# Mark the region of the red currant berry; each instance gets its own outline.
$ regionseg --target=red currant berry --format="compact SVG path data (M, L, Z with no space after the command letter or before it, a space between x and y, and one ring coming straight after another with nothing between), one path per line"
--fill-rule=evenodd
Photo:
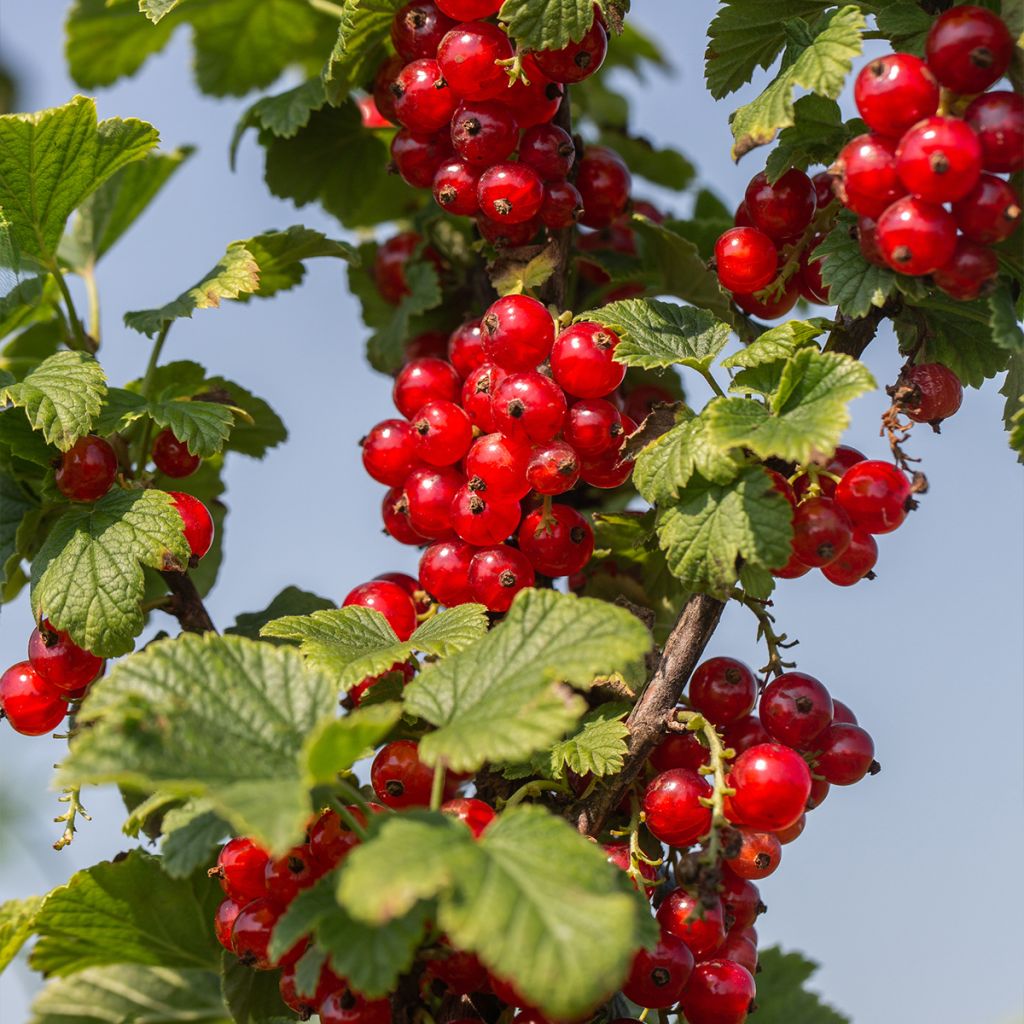
M440 12L431 0L414 0L398 10L395 14L391 24L391 38L397 52L407 62L427 58L434 58L441 40L446 33L455 26L455 22Z
M688 946L676 937L662 929L658 943L652 951L640 950L635 956L622 990L625 996L638 1005L653 1009L666 1009L675 1005L679 1000L692 974L694 967L694 958Z
M809 177L800 169L790 168L772 184L764 172L759 172L748 184L745 195L745 205L754 226L775 241L786 241L799 236L810 222L816 207L815 189Z
M943 266L936 270L933 275L934 283L950 297L962 301L970 301L987 292L997 277L999 268L997 255L990 247L973 242L965 238L958 238L952 258Z
M749 880L741 878L724 865L720 878L720 897L724 913L727 930L752 928L757 917L767 909L761 901L758 887Z
M382 63L378 69L373 82L373 101L377 110L383 119L392 125L398 123L394 108L394 95L392 88L399 72L404 68L406 61L398 55L394 54Z
M907 193L896 170L896 141L883 135L865 134L855 138L842 149L833 168L836 178L835 189L842 203L858 214L876 219L895 201Z
M451 139L455 151L463 160L477 168L477 174L482 169L506 160L515 149L520 135L517 122L508 108L496 101L464 101L458 107L451 121Z
M940 83L956 93L969 94L982 92L1004 75L1013 56L1014 42L1006 26L998 16L985 8L973 5L962 5L945 11L933 25L925 41L925 53L928 64Z
M549 378L535 372L526 372L508 375L493 389L492 410L495 427L508 436L515 438L525 438L535 443L551 440L561 429L567 411L565 397L558 385Z
M812 778L811 790L806 805L806 810L812 810L820 806L827 797L830 790L830 784L822 778Z
M862 779L874 766L874 744L870 735L856 724L833 723L818 740L816 747L815 771L824 777L829 784L845 786L854 784Z
M940 90L934 75L922 59L908 53L893 53L874 60L863 68L856 78L854 90L854 99L861 116L872 131L898 139L908 129L921 120L935 114L939 104Z
M234 952L244 964L260 971L272 969L276 964L269 958L269 945L272 931L284 911L281 906L267 898L259 898L246 904L237 915L232 927L231 941ZM294 963L302 953L306 940L301 940L282 957L279 963Z
M75 644L65 632L54 629L45 618L41 626L33 630L28 643L28 658L33 669L50 685L67 693L73 693L90 684L103 670L104 660Z
M798 749L808 749L832 720L833 706L831 697L826 687L817 679L804 673L794 671L779 675L766 686L760 697L759 712L762 723L775 740Z
M771 739L756 715L750 715L726 727L723 731L723 739L725 746L734 749L739 755L751 747L759 744L771 742Z
M840 477L852 466L865 460L865 456L858 450L850 446L840 445L836 449L831 459L826 463L818 477L818 483L822 496L830 498L834 496L837 481L831 477ZM810 485L810 478L806 475L802 475L795 480L793 488L797 498L802 499L808 492Z
M221 946L229 952L234 952L231 940L231 934L234 922L242 908L239 904L227 897L218 906L214 919L214 929L216 937Z
M430 975L442 981L454 995L466 995L487 990L488 983L487 971L474 954L453 949L447 942L441 942L439 952L426 959L426 968ZM478 800L463 801L455 800L443 806L443 812L459 818L459 814L453 811L445 811L444 807L464 803L482 803ZM450 1024L458 1024L456 1019ZM470 1020L465 1024L474 1024Z
M304 1020L308 1020L318 1009L323 1002L332 992L344 988L344 983L325 962L320 971L315 991L308 996L299 994L296 979L296 965L284 966L279 981L279 989L282 1000Z
M833 701L833 723L839 723L844 722L850 724L858 724L856 716L849 706L834 698Z
M480 210L487 217L493 220L513 224L528 222L537 216L543 203L544 191L542 181L533 169L524 164L500 163L491 166L483 172L479 180L477 194Z
M577 398L601 398L611 393L620 385L625 375L625 366L614 361L614 353L620 339L615 332L598 323L581 322L569 326L558 335L551 351L551 369L555 380L562 389Z
M439 62L433 59L420 59L407 64L397 76L392 88L396 116L401 124L410 131L422 135L428 135L448 127L457 104L457 96L449 86Z
M342 607L354 606L366 608L381 613L401 641L408 640L417 627L416 608L410 595L399 585L386 580L374 580L360 585L351 590L342 603Z
M448 212L464 216L470 216L476 213L478 209L476 194L478 175L465 160L451 160L438 167L432 182L432 193L437 204Z
M742 1024L746 1021L756 993L754 980L749 971L738 963L728 960L709 960L697 964L689 983L681 996L680 1004L689 1024Z
M677 888L668 893L657 912L657 918L663 930L677 937L689 947L695 958L706 957L713 953L724 941L726 932L724 910L718 898L710 905L702 905L699 899L682 888Z
M531 451L525 443L498 433L483 435L475 441L467 456L465 466L470 488L474 491L513 501L519 501L529 492L530 486L526 478L526 471Z
M804 831L806 824L806 814L802 814L793 825L788 828L777 830L775 833L781 845L788 845L797 839ZM733 956L728 958L735 959Z
M450 336L448 342L448 358L461 378L465 379L475 369L486 362L486 350L483 330L480 320L471 320L459 326Z
M760 880L772 874L781 863L781 844L775 833L754 831L747 829L739 829L740 849L736 855L726 860L727 866L740 878L751 880Z
M92 435L87 435L78 439L72 447L63 453L55 473L55 482L58 489L64 496L73 501L92 502L106 494L114 482L118 466L117 457L112 447L103 439Z
M918 123L903 135L897 148L897 172L906 189L919 199L938 204L954 201L961 198L973 189L981 172L981 146L973 129L962 120L944 117L932 117Z
M533 490L542 495L557 495L572 489L578 480L580 472L580 463L576 451L564 441L551 441L534 449L527 466L527 480Z
M589 485L601 489L613 489L622 485L630 476L634 465L633 461L621 459L620 451L621 443L596 457L581 459L581 479ZM636 424L622 413L623 441L636 430Z
M576 152L572 137L561 127L548 123L544 123L532 127L525 131L519 144L519 161L533 168L544 181L559 181L567 177L575 161Z
M437 0L438 7L446 14L459 21L470 21L487 18L497 13L503 0Z
M903 521L906 515L906 504L911 494L910 484L904 473L891 463L874 460L868 460L856 464L846 472L836 489L835 502L846 514L855 527L872 534L888 533L896 529Z
M507 611L516 595L522 590L533 586L535 581L534 570L530 562L522 552L514 548L502 544L476 552L470 566L469 579L473 600L483 604L489 611L498 613Z
M1015 231L1021 219L1021 206L1016 191L1009 183L993 175L983 173L973 191L952 206L952 210L958 226L965 237L974 242L985 244L994 244L1011 236Z
M463 540L477 548L498 544L514 532L520 521L521 515L518 502L500 495L486 496L464 485L456 494L451 507L451 521L457 535Z
M870 575L877 561L878 549L877 544L870 534L854 529L852 533L850 543L841 556L822 568L822 574L832 583L839 586L851 586Z
M657 840L672 846L686 848L711 830L711 809L700 802L710 797L711 787L704 777L689 769L675 769L658 775L646 786L642 804L647 827Z
M459 398L462 386L458 373L450 363L440 359L426 358L415 360L404 366L396 378L393 390L394 403L403 416L411 419L415 413L430 401L441 400L456 402Z
M627 166L618 154L606 147L588 146L580 163L575 184L581 195L584 209L579 222L590 228L606 228L624 212L628 204L632 186L632 179Z
M704 662L696 668L689 684L690 705L715 726L723 727L731 724L751 713L757 698L757 680L749 668L743 663L735 659L726 657L715 657Z
M409 503L402 487L393 487L385 494L381 508L382 519L385 531L394 539L400 543L415 546L426 543L428 539L413 528L409 514Z
M456 798L442 803L441 812L462 821L470 830L475 838L479 838L486 828L496 818L496 812L492 807L483 801L475 798ZM446 981L451 988L451 982L432 968L433 972ZM469 991L478 991L476 987L467 989ZM470 954L458 954L465 957Z
M730 291L745 294L750 294L764 288L775 278L778 265L778 253L772 239L754 227L736 227L727 231L718 238L715 247L715 258L718 277L723 287Z
M595 18L591 27L578 42L570 42L563 48L556 50L537 50L533 56L540 70L553 81L565 83L578 83L589 77L599 69L604 61L607 52L608 42L607 34L599 20Z
M371 784L379 800L384 804L394 809L429 805L434 770L421 762L418 756L418 747L414 741L406 739L387 743L377 754L372 762L370 774Z
M495 423L492 400L494 391L507 375L507 371L489 362L485 362L470 373L462 387L461 404L473 424L486 433L495 432Z
M757 745L748 749L737 758L728 777L728 783L736 793L727 799L727 812L733 821L760 831L772 831L789 827L804 811L811 788L811 775L806 763L797 752L781 744L772 743Z
M564 428L564 438L581 456L589 458L597 457L611 449L620 447L625 435L619 411L609 402L603 399L587 399L575 402L569 409Z
M434 543L424 551L419 564L419 573L422 586L441 604L452 607L472 600L469 584L469 565L475 552L471 546L460 540L450 540Z
M37 736L52 732L63 720L68 712L68 704L64 694L35 670L29 661L22 661L7 669L0 678L0 717L6 717L16 732L25 735Z
M416 450L416 434L406 420L390 419L375 425L361 441L363 466L373 479L388 486L399 486L419 462Z
M391 144L391 155L394 168L406 183L415 188L432 188L435 176L440 169L452 156L451 144L447 134L436 134L420 135L403 128L395 136ZM402 295L408 293L404 285L404 268L402 274Z
M623 409L625 413L635 422L642 423L658 405L674 404L675 398L670 391L656 385L645 384L634 388L627 394Z
M684 733L668 733L659 743L650 756L649 760L653 768L660 773L667 772L673 769L687 769L695 771L709 763L709 750L700 740L697 733L686 732Z
M181 492L167 491L183 523L183 534L191 552L192 558L197 561L206 555L212 544L215 530L212 516L203 502L191 495Z
M747 314L766 320L778 319L788 313L795 305L801 294L801 282L799 274L794 274L785 281L777 296L770 296L759 298L753 294L734 293L732 297L735 304Z
M594 546L594 535L590 525L577 510L565 505L554 503L546 517L543 509L539 508L528 514L523 520L518 532L519 548L527 557L537 572L552 577L568 576L581 570L590 559Z
M358 835L350 830L334 810L327 809L310 825L308 843L313 855L318 862L331 868L337 866L360 841ZM356 805L351 805L347 807L348 813L362 825L366 826L366 818L362 810ZM385 807L371 801L368 805L372 813L384 813Z
M858 243L861 254L869 263L884 267L888 265L878 245L876 221L869 217L859 216L856 232Z
M384 129L392 127L392 122L381 115L373 96L358 97L356 101L360 114L363 127L371 129Z
M632 865L629 842L612 842L603 844L603 848L607 855L607 860L624 872L628 872ZM657 868L643 860L638 860L637 869L642 879L654 882L658 876ZM639 884L634 877L633 884L635 889L653 897L656 889Z
M217 861L217 871L222 889L230 899L243 906L254 900L267 896L265 873L270 857L265 850L248 837L237 837L228 841L220 850Z
M405 232L394 236L377 247L373 269L375 284L380 295L388 304L397 305L409 291L403 270L412 257L421 240L419 236L412 232ZM427 180L428 185L433 176L433 168Z
M522 77L509 88L505 84L500 95L501 99L514 113L521 129L526 130L537 125L552 121L558 113L565 90L561 84L554 82L541 72L532 54L527 54L523 59L523 71L530 84L528 86Z
M740 964L753 976L758 970L758 957L756 944L741 932L731 931L727 935L726 940L716 953L714 959L722 961L729 961Z
M473 439L473 430L471 421L460 405L444 400L434 400L425 404L413 417L412 428L416 436L416 453L421 460L433 466L449 466L461 460L468 450Z
M320 1005L319 1014L321 1024L392 1024L391 1001L387 998L371 1000L353 993L345 988L333 991Z
M735 227L755 227L745 202L741 202L737 207L733 218Z
M555 337L555 327L551 314L544 305L537 300L525 295L509 295L495 301L486 311L481 321L487 353L491 361L507 371L530 371L549 357Z
M265 869L265 880L268 897L274 902L284 905L290 903L300 891L313 885L326 872L327 867L316 861L309 846L304 844L292 848L280 857L269 860Z
M771 570L773 576L782 579L795 579L803 576L810 572L811 567L802 562L795 554L791 554L785 565Z
M1012 173L1021 170L1024 165L1024 99L1016 93L1008 91L997 91L978 96L965 111L964 120L976 134L982 150L982 165L985 170Z
M963 397L963 387L958 377L947 367L940 363L928 363L911 366L901 373L899 385L909 388L910 392L901 401L901 410L912 420L919 423L937 423L955 414L960 407Z
M436 358L445 360L447 355L447 335L442 331L434 330L422 332L407 341L404 348L404 362L406 363L423 358Z
M547 182L544 187L544 197L539 216L544 226L553 231L571 228L579 219L583 210L582 197L575 186L564 180Z
M514 52L512 41L498 26L480 21L469 21L458 25L443 38L438 49L437 58L442 72L452 92L461 99L471 100L494 99L504 95L508 89L508 78L505 68L497 62L512 59Z
M833 176L827 171L821 171L812 176L811 180L815 190L816 205L820 210L835 200Z
M542 226L539 216L520 224L514 224L496 221L480 213L476 219L477 228L482 238L491 243L496 249L513 248L525 246L533 240Z
M174 478L183 478L192 474L200 466L201 456L190 453L186 443L178 440L170 429L164 429L157 436L152 447L152 456L157 470L167 476Z
M826 565L843 553L850 543L851 525L842 508L829 498L819 497L808 499L798 506L793 521L794 536L792 544L794 553L803 564L814 567Z

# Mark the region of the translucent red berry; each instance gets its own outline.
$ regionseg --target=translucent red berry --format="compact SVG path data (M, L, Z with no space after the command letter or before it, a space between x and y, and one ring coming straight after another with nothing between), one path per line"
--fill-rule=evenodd
M801 294L801 280L799 274L793 274L784 283L778 294L761 297L751 294L734 293L732 297L736 305L749 315L766 320L776 319L788 313L795 305Z
M456 110L451 121L451 137L455 152L464 160L477 167L477 172L491 165L505 161L515 149L519 138L518 125L512 112L498 101L463 101Z
M464 379L475 369L487 361L483 330L480 320L471 320L462 324L451 333L448 340L448 361L453 365L460 377Z
M532 167L544 181L556 181L567 177L575 161L576 152L572 137L562 128L554 124L544 123L532 127L523 133L519 146L519 161Z
M510 163L499 163L489 167L482 173L478 183L477 197L481 213L492 220L512 224L528 222L538 215L542 205L544 196L543 183L534 170L527 165Z
M244 905L234 921L231 935L232 949L242 962L256 970L269 970L280 964L294 963L304 950L307 941L301 940L278 961L271 961L269 954L269 945L272 932L283 913L283 906L267 898L259 898Z
M192 474L200 466L201 456L190 453L186 443L179 440L170 429L164 429L155 438L152 450L152 455L156 468L165 475L174 478L183 478Z
M908 367L901 374L898 384L910 388L910 392L901 400L901 409L910 419L920 423L936 423L956 413L960 407L963 396L963 386L954 372L940 363L925 363Z
M624 429L619 411L612 403L603 399L585 399L573 403L569 408L564 427L564 437L582 457L597 457L610 449L619 447L624 437Z
M421 240L415 232L403 232L383 242L376 250L373 270L375 283L382 298L390 304L398 304L408 292L404 269ZM428 182L433 175L432 170Z
M331 992L319 1007L320 1024L392 1024L391 1000L384 998L371 1000L352 992L345 987Z
M905 474L895 465L883 461L867 460L852 467L846 472L836 489L835 502L841 507L855 527L873 534L888 533L897 528L903 521L906 515L906 503L911 494L911 486Z
M982 92L1004 75L1013 56L1014 42L1005 24L996 14L979 6L965 4L946 11L940 15L930 30L925 43L925 53L928 65L942 85L957 93L970 94Z
M791 168L771 184L765 172L759 172L748 184L745 195L745 205L754 226L776 241L785 241L800 236L814 215L816 204L815 189L809 177L799 169Z
M464 216L471 216L478 211L477 192L478 174L466 161L455 159L441 164L435 173L432 183L432 193L439 206L448 212Z
M851 586L868 576L872 571L877 561L878 553L877 543L871 534L855 529L851 535L850 543L839 557L821 569L823 576L837 586Z
M682 888L676 888L667 894L658 911L657 918L663 930L676 936L689 947L695 958L705 957L713 953L725 939L726 930L724 909L720 901L716 899L709 904L703 902L695 895Z
M836 449L831 459L824 465L823 470L818 476L818 485L822 496L832 498L834 494L837 481L833 477L841 478L849 467L865 460L864 454L851 446L839 445ZM806 475L802 475L794 481L793 488L797 498L803 498L810 486L810 478Z
M878 245L876 221L870 217L859 216L856 231L858 246L862 256L869 262L877 266L887 266L886 261Z
M91 435L87 435L78 439L71 448L63 453L55 473L55 485L64 496L73 501L92 502L105 495L114 482L118 466L117 457L112 447L104 439Z
M775 677L764 689L759 700L759 715L764 726L775 740L798 749L810 749L816 737L822 733L832 720L833 706L830 692L820 681L806 673L791 671Z
M198 560L205 556L212 544L214 536L214 522L208 509L200 500L191 495L181 492L168 491L168 494L172 499L175 508L182 520L184 537L189 547L193 559Z
M414 0L398 10L395 14L391 24L391 38L397 52L407 62L424 58L434 58L441 40L447 31L455 26L455 22L439 11L432 0Z
M416 438L416 454L423 462L436 466L452 465L462 459L470 447L473 435L472 423L462 407L453 402L445 400L433 400L421 407L413 417L411 425Z
M418 545L425 543L428 539L413 528L409 514L409 501L402 487L392 487L384 496L381 506L381 515L385 531L394 539L403 544Z
M564 441L552 441L533 448L527 467L527 480L533 490L542 495L555 495L563 493L571 489L579 479L580 469L579 457L573 448Z
M426 135L448 127L458 101L456 94L449 87L438 61L433 59L420 59L407 64L397 76L392 87L395 112L400 123L412 132Z
M469 584L469 568L475 549L460 539L435 542L424 551L419 564L419 575L422 586L441 604L452 607L472 600Z
M630 196L632 181L628 168L619 155L606 147L588 146L578 168L575 184L581 195L584 209L579 221L584 225L593 228L603 228L608 226L625 211Z
M749 714L753 710L757 696L757 681L749 667L734 658L717 657L706 660L695 669L688 686L688 693L691 706L713 724L720 727L726 726Z
M616 389L624 378L626 365L614 361L614 353L620 339L615 332L601 324L585 321L571 325L558 335L551 351L551 369L556 383L568 393L578 398L602 398Z
M398 410L409 419L428 402L437 399L455 401L460 397L461 381L454 367L444 360L433 358L422 358L408 363L397 376L393 389L393 399Z
M822 261L813 257L818 246L825 238L821 235L816 235L801 254L799 270L797 275L800 293L807 301L817 304L826 305L830 304L829 293L829 288L824 282L822 276Z
M476 440L468 453L465 466L470 488L479 493L518 501L528 493L530 486L526 478L526 471L531 450L525 441L510 438L501 433L485 434Z
M689 769L695 771L709 762L709 750L700 740L697 733L686 732L684 733L669 733L663 737L648 759L653 767L659 773L679 768Z
M0 717L6 717L15 731L25 735L37 736L52 732L63 720L69 711L65 694L51 683L44 679L28 661L22 661L7 669L0 678Z
M390 151L394 168L406 183L415 188L432 188L434 179L442 165L452 157L451 143L447 133L418 134L402 128L393 138ZM403 291L399 294L405 294L403 271Z
M536 443L550 440L560 431L566 414L566 399L560 387L549 378L537 372L509 374L494 390L492 398L492 411L496 428L508 436L515 438L524 438Z
M764 728L757 715L750 715L726 727L723 731L723 740L726 746L732 748L739 754L753 746L772 741L770 737Z
M773 832L760 832L748 829L739 829L740 846L738 853L726 860L727 866L740 878L751 880L760 880L772 874L778 867L781 861L781 843Z
M28 656L31 666L47 683L66 693L72 693L91 683L103 670L104 660L75 644L65 632L54 629L47 619L31 632L28 646Z
M726 931L736 928L751 929L758 916L767 909L761 901L758 888L752 881L741 878L726 865L721 869L719 892L725 919Z
M725 942L714 955L713 959L733 962L739 964L747 970L752 976L756 974L758 967L758 956L756 944L748 937L740 931L732 930L727 935Z
M600 68L606 56L608 44L607 32L596 17L590 28L577 43L571 41L563 48L556 50L539 50L534 53L534 58L541 71L554 81L565 83L577 83L587 78Z
M356 606L365 608L381 613L400 640L407 640L415 630L417 623L417 616L414 602L407 592L397 584L383 580L374 580L357 586L350 591L342 603L342 607Z
M438 49L437 58L444 76L452 92L459 98L469 100L493 99L506 96L509 81L505 68L496 62L513 58L513 44L507 35L496 25L478 21L468 21L458 25L443 38Z
M505 370L514 371L531 370L548 358L555 338L555 326L551 314L544 305L537 300L525 295L509 295L494 301L481 319L485 346L490 360Z
M842 554L850 542L851 524L844 512L832 499L821 497L808 499L799 505L793 519L793 552L802 564L814 567L826 565Z
M438 7L447 15L460 21L470 21L489 17L497 13L501 5L502 0L436 0Z
M394 109L394 95L392 87L398 74L407 62L395 53L380 65L374 78L372 99L381 117L391 124L397 124L397 119Z
M688 1024L742 1024L746 1021L756 993L754 979L746 968L734 961L717 959L697 963L690 981L679 1000Z
M376 755L371 765L370 779L374 792L382 803L394 809L429 805L434 770L419 760L417 743L411 740L403 739L386 744Z
M544 188L544 197L539 215L544 226L553 231L571 228L579 219L583 210L583 201L581 195L574 185L564 180L546 182Z
M496 812L492 807L483 801L475 798L456 798L444 802L441 807L442 812L463 822L470 830L475 838L479 838L488 825L496 818ZM468 990L475 991L475 987Z
M635 956L622 990L624 995L636 1004L653 1009L666 1009L676 1005L692 974L694 967L694 958L688 947L678 938L663 929L658 943L652 951L640 950Z
M269 898L281 904L291 903L300 890L310 887L329 869L317 861L308 845L303 844L293 847L281 856L269 860L265 869L266 888Z
M234 952L231 940L231 935L234 922L243 907L228 897L219 904L214 917L214 929L216 937L221 946L229 952Z
M590 486L605 489L611 489L621 486L631 475L634 463L628 459L623 459L621 453L622 444L621 441L596 457L584 457L581 461L581 479ZM621 417L623 430L622 442L636 430L636 425L623 413Z
M464 486L456 494L451 505L451 521L456 534L464 541L476 547L483 547L498 544L512 534L519 524L521 515L518 502L500 494L493 495L472 490L469 486Z
M948 263L954 254L956 243L956 221L941 207L913 197L905 197L892 204L882 213L877 222L877 236L879 248L888 265L898 272L911 275L921 275L931 273Z
M964 236L972 241L985 244L994 244L1011 236L1018 227L1021 217L1020 200L1013 186L995 175L983 173L974 189L965 197L953 205L952 209L957 225Z
M533 240L542 226L539 214L531 220L517 224L496 221L480 213L476 218L476 224L481 237L492 244L496 249L501 250L505 248L525 246Z
M874 744L870 734L855 724L833 723L816 742L815 771L824 777L831 785L851 785L859 781L871 770L874 763Z
M836 178L836 191L844 205L858 214L877 219L889 205L907 192L899 178L896 167L896 140L877 134L865 134L855 138L842 149L833 167Z
M529 84L522 77L509 88L506 82L501 93L501 101L512 109L521 129L526 130L533 126L549 122L557 115L565 90L564 86L549 79L538 67L533 54L528 54L523 58L522 67Z
M758 291L767 285L775 278L778 265L778 253L772 240L764 233L753 227L736 227L727 231L718 238L715 247L715 258L718 277L723 287L730 291L747 294Z
M363 466L373 479L389 486L396 486L402 483L419 461L416 451L416 436L410 424L406 420L388 419L374 426L361 441Z
M728 777L729 783L736 793L727 799L727 813L734 822L762 831L772 831L790 826L804 811L811 788L810 772L804 759L790 747L775 743L752 746L737 758Z
M711 829L711 809L700 802L711 797L711 788L707 780L696 772L688 769L674 769L655 776L644 790L642 805L647 827L658 841L685 849Z
M934 272L933 279L936 285L949 296L960 301L970 301L989 291L998 276L999 264L995 251L988 246L979 244L959 236L953 254L949 261Z
M220 850L217 861L217 870L221 886L227 896L242 906L267 895L265 876L266 867L269 861L269 854L253 840L247 837L237 837L228 841Z
M874 132L898 139L909 128L924 118L930 117L937 111L940 95L938 82L926 63L918 57L905 53L893 53L877 58L863 68L855 80L854 99L862 118Z
M279 982L279 989L282 1000L304 1019L308 1019L312 1014L316 1013L322 1003L331 993L344 987L344 983L330 968L327 962L320 969L315 990L309 995L300 995L297 986L295 965L287 965L282 970Z
M981 172L981 147L976 134L970 126L960 119L945 117L931 117L917 123L902 136L896 151L896 168L902 184L913 195L928 202L940 204L963 198L974 187Z
M594 534L590 525L577 510L562 504L554 503L546 516L542 508L537 509L525 516L518 531L519 548L527 557L537 572L552 577L567 576L579 571L588 563L594 547Z
M968 107L964 114L964 120L976 134L982 150L982 165L985 170L1008 173L1013 173L1024 168L1024 99L1019 94L1009 91L995 91L978 96Z
M469 580L473 600L482 604L491 612L506 612L516 595L523 589L533 586L535 577L533 566L522 552L507 545L501 544L476 552L470 565Z

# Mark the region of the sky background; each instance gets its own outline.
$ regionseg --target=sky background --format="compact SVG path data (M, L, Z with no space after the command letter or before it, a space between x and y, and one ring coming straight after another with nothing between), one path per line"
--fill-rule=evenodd
M997 381L966 395L962 409L938 437L919 427L910 449L922 458L932 489L900 532L880 539L879 579L844 590L815 574L781 584L775 595L779 629L799 638L798 667L821 678L873 733L884 772L849 790L835 789L761 890L771 912L757 922L763 943L804 950L823 965L814 985L858 1024L1003 1024L1024 1019L1019 965L1024 962L1024 886L1016 855L1024 847L1022 723L1022 475L1005 443ZM222 629L241 611L257 610L288 583L340 600L352 586L385 570L414 570L416 554L381 535L378 515L382 489L363 475L356 440L375 422L392 414L389 381L369 370L363 360L364 331L340 261L312 261L304 286L275 299L202 311L173 329L163 358L191 358L269 399L291 430L290 442L258 462L233 454L228 459L226 562L207 606ZM139 116L158 126L166 149L188 142L200 148L126 238L106 257L98 272L103 304L102 362L115 385L142 374L149 343L120 324L123 311L160 305L200 278L233 240L299 222L338 235L334 221L313 206L300 211L270 196L262 183L262 154L250 133L233 174L226 158L231 131L248 100L203 98L191 82L188 32L180 31L167 51L147 62L140 74L98 94L100 116ZM768 151L753 152L737 167L730 161L727 116L751 91L715 103L702 88L702 51L712 0L637 0L634 20L666 45L676 73L647 80L612 79L634 102L635 130L689 154L703 179L734 204ZM62 745L50 738L25 738L0 724L0 900L45 892L76 871L131 845L119 832L123 807L111 792L86 792L92 819L61 854L49 848L60 828L50 820L61 809L48 783ZM24 111L59 105L79 91L67 77L62 51L63 0L1 0L0 58L18 74ZM708 651L763 664L752 615L730 607ZM848 441L875 458L886 456L877 421L888 402L880 392L855 401ZM0 977L0 1022L22 1024L36 981L21 962ZM23 659L32 619L24 597L0 613L0 661L5 665ZM899 364L892 335L883 334L864 357L881 384L894 381ZM638 182L637 191L685 214L688 199L670 199ZM687 380L692 402L708 397L703 381Z

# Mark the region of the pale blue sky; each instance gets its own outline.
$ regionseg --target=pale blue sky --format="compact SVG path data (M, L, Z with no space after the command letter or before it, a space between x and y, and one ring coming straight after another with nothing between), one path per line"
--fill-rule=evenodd
M1001 432L998 382L967 394L962 410L937 438L922 428L912 443L931 481L931 492L901 531L880 540L879 580L848 589L833 588L818 574L780 585L776 602L780 628L800 638L799 667L818 676L855 711L875 737L884 773L849 790L835 790L762 890L771 911L757 923L764 941L804 950L823 964L816 984L859 1024L1003 1024L1023 1010L1017 964L1024 962L1022 879L1015 856L1024 845L1022 822L1022 478ZM165 357L195 359L266 397L286 420L292 440L260 462L229 456L226 566L208 604L216 622L228 626L238 611L260 609L281 587L293 583L339 600L353 585L384 570L414 568L414 554L379 534L380 489L361 472L356 441L369 425L391 414L389 381L369 371L362 360L363 331L339 262L312 264L304 287L273 300L200 312L172 330ZM193 142L200 150L100 269L104 331L103 362L115 384L139 375L149 352L144 338L121 327L121 312L161 304L198 279L232 240L298 222L336 233L327 215L272 199L262 185L262 157L251 136L242 144L237 174L227 168L227 142L246 101L201 98L190 81L188 40L183 32L135 78L98 94L101 116L140 116L158 126L166 147ZM636 19L666 46L678 74L644 84L615 79L635 102L637 130L687 151L704 177L733 203L764 158L752 152L738 169L730 163L727 115L746 94L716 104L702 88L701 57L712 0L636 0ZM0 779L23 813L15 828L0 827L0 900L46 891L76 870L125 848L119 802L109 794L86 795L93 818L65 852L54 853L56 796L48 790L50 767L62 754L57 741L21 737L0 725ZM0 11L0 54L20 73L23 110L58 105L78 91L66 76L61 47L65 2L5 0ZM729 609L709 651L762 664L751 617L741 609ZM887 403L881 393L857 400L848 440L873 456L885 456L877 419ZM23 599L0 613L0 663L20 661L32 622ZM22 1024L33 981L18 967L0 977L0 1022ZM874 342L865 359L881 383L894 379L899 363L891 335ZM703 382L690 380L692 400L706 398Z

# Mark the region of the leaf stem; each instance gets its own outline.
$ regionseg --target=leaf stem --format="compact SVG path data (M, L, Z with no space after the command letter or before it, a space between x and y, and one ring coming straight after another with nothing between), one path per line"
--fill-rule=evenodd
M154 341L144 375L141 390L142 395L146 400L150 399L157 368L172 322L168 321L161 328ZM141 476L147 462L153 423L152 419L146 415L143 423L135 458L136 476Z
M54 262L49 269L57 284L66 305L72 336L69 340L69 347L79 351L91 352L95 351L95 344L87 337L77 311L64 274L59 265Z
M439 761L435 767L432 782L430 802L430 810L435 811L440 810L443 800L444 787L446 774L446 770L443 762Z
M699 371L701 375L705 380L717 397L725 397L725 393L707 367L701 367Z
M540 796L546 792L555 792L565 794L570 792L568 785L564 782L549 780L534 780L525 784L518 789L504 803L502 809L518 805L526 799Z
M369 804L362 792L355 786L350 783L347 779L339 778L335 783L349 801L357 806L364 816L369 820L368 815L372 812Z
M95 343L96 348L99 347L101 336L101 323L99 294L93 265L91 263L79 273L86 287L89 306L89 332Z
M357 835L361 841L366 839L367 835L366 829L348 807L339 800L335 799L335 810L343 822L347 825L348 829Z

